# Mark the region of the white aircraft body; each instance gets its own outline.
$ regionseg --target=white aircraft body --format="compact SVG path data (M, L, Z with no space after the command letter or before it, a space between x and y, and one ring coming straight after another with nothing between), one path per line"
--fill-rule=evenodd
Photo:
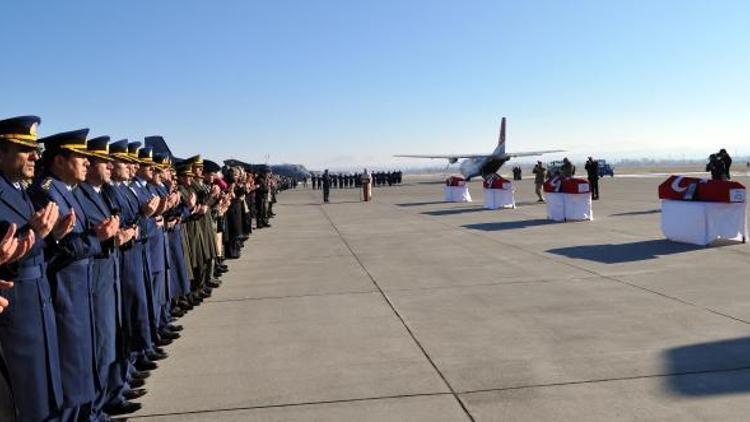
M496 173L500 168L503 165L512 158L519 157L536 156L548 153L564 152L564 150L550 150L509 153L505 153L505 140L506 118L502 117L501 123L498 144L494 151L490 154L458 154L436 155L395 155L395 157L442 159L447 159L450 165L456 163L459 159L463 159L459 167L461 174L469 181L472 177L481 176L484 178Z

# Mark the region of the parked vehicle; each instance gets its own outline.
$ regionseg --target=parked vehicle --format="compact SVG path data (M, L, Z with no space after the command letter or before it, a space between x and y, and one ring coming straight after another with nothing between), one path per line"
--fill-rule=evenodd
M601 160L598 160L598 169L599 177L603 177L607 175L608 175L613 178L614 174L614 168L608 163L604 160L599 159Z

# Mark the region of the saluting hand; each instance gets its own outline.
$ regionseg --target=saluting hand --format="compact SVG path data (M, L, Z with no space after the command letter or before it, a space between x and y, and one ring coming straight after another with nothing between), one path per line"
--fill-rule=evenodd
M58 221L53 230L53 235L57 240L61 240L70 233L73 229L75 225L76 219L75 211L71 208L68 214Z
M57 204L53 202L49 202L45 207L35 212L29 220L30 225L40 238L46 238L51 233L58 221L59 217L59 208Z
M1 313L7 308L11 305L10 304L6 297L0 296L0 313ZM14 283L11 281L0 280L0 289L8 289L13 287Z

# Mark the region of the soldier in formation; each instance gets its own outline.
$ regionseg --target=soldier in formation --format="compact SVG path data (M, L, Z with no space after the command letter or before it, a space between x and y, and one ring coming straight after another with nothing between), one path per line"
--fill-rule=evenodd
M269 208L279 190L293 187L296 182L264 172L254 174L242 168L224 168L198 155L182 160L173 156L162 137L148 137L142 142L113 141L107 136L90 137L88 128L60 133L39 139L36 131L42 120L33 115L0 120L0 343L0 385L10 390L0 395L1 420L30 421L101 421L136 411L142 406L134 400L146 394L145 381L168 354L162 347L180 338L182 327L174 321L201 304L221 283L220 277L229 270L223 260L238 258L256 220L257 227L270 227L267 220L274 215Z

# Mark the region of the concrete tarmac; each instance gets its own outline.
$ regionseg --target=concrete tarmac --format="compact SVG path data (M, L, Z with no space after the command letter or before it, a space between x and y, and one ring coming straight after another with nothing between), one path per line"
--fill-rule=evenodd
M481 182L471 182L472 203L454 204L442 202L442 183L438 178L407 178L404 186L374 189L374 202L360 203L358 190L331 190L332 202L322 206L322 192L302 189L280 193L272 228L255 231L239 259L232 262L223 284L207 302L179 321L185 328L182 338L167 348L170 355L148 380L143 410L130 420L204 421L747 421L750 408L750 250L747 244L725 243L705 248L669 242L661 236L657 187L662 178L606 178L601 181L601 200L594 202L594 222L553 223L546 220L546 206L535 202L532 180L518 183L515 210L483 210Z

